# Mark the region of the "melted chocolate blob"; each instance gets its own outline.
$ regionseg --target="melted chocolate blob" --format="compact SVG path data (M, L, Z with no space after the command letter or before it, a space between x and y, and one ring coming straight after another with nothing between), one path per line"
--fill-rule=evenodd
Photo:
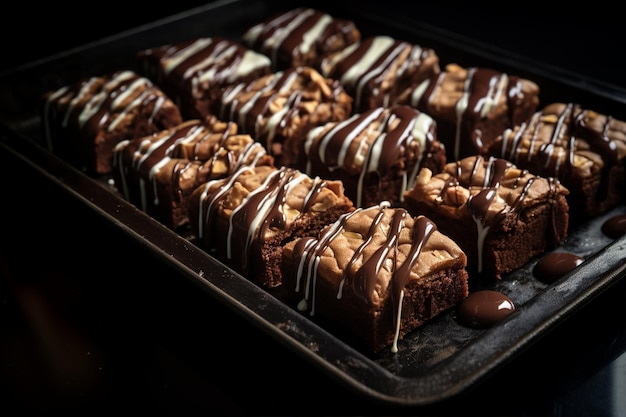
M585 260L581 257L574 254L563 252L555 252L546 255L539 260L533 269L533 274L536 278L545 283L553 283L566 274L574 269Z
M610 218L604 222L601 228L602 232L607 236L611 238L616 239L625 234L626 234L626 214L622 215L617 215Z
M460 303L457 309L457 317L465 325L476 328L486 328L502 320L509 315L515 310L515 306L511 299L505 295L495 290L480 290L472 293Z

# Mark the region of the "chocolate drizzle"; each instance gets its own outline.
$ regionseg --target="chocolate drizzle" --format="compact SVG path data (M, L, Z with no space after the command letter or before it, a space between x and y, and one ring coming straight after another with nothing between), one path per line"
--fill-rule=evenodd
M449 176L439 194L438 201L444 201L446 196L460 194L447 192L451 188L459 187L466 188L470 193L465 203L457 199L454 203L464 205L477 225L477 240L476 244L478 260L477 265L479 274L483 269L483 248L490 229L504 218L505 214L516 211L522 205L529 190L538 178L521 169L511 170L515 168L512 163L504 159L492 157L475 156L463 159L455 163L455 170L448 170ZM550 194L558 194L559 182L553 178L547 178ZM507 185L503 191L502 185L506 179ZM516 170L516 174L510 175Z
M352 22L336 19L325 13L309 8L299 7L277 15L248 29L242 37L245 43L252 48L268 55L271 59L274 71L283 70L289 67L303 65L316 66L321 57L334 50L332 42L337 42L338 37L348 42L352 39L357 40L356 28Z
M513 101L519 93L520 88L519 77L511 76L488 68L470 67L467 71L467 76L463 85L462 94L455 103L456 125L453 153L451 155L457 160L473 154L484 154L488 151L484 142L482 129L475 127L480 126L479 121L486 118L503 99L507 104L508 118L512 126L513 115L509 113L516 107ZM414 87L409 103L416 108L428 112L434 102L437 95L444 95L441 89L445 77L455 75L448 69ZM457 66L448 66L452 68Z
M398 94L412 81L416 81L415 76L410 72L417 72L419 68L427 58L436 56L432 50L386 36L372 36L364 39L360 42L347 47L343 51L329 57L323 61L321 67L325 76L339 80L344 87L354 98L354 106L357 111L363 111L375 106L369 102L368 94L372 94L376 105L389 106L395 102ZM395 65L399 63L394 79L391 83L395 88L387 89L382 87L390 73L389 68Z
M308 193L303 198L302 205L297 216L309 213L321 190L327 186L326 181L319 178L311 178L297 170L285 167L274 169L256 189L250 191L232 211L228 219L228 227L227 236L220 238L214 236L212 223L217 216L216 212L221 201L225 199L240 175L253 172L250 167L244 166L229 178L218 183L214 182L207 184L200 198L200 210L198 222L201 227L199 233L204 240L206 247L217 250L219 245L224 245L225 261L243 273L248 273L251 267L248 255L251 251L251 246L255 239L268 239L270 235L286 231L295 220L287 218L287 210L285 206L291 192L300 184L307 180L311 181Z
M380 178L384 177L396 167L407 150L414 147L419 154L414 163L403 166L403 185L398 191L397 200L402 202L404 193L413 186L422 160L432 147L434 142L434 121L428 116L409 106L395 106L389 108L377 107L352 116L344 121L335 123L330 128L324 127L312 130L305 145L307 156L306 172L310 175L317 174L327 177L342 179L342 175L359 175L356 190L349 190L357 207L363 206L364 181L367 175L374 173ZM318 133L324 128L328 129L322 134ZM411 142L418 142L419 146L413 146Z
M103 85L100 93L94 95L92 99L83 107L78 117L79 127L96 132L102 126L107 126L107 130L111 131L122 118L131 111L146 105L146 100L157 100L161 97L153 90L153 85L147 78L141 77L129 71L115 73L109 81ZM111 118L114 112L117 113L116 118Z
M500 182L504 177L506 170L512 165L507 161L502 159L490 158L486 166L486 171L484 175L484 182L481 189L478 193L470 195L467 205L474 219L484 225L486 221L486 214L493 201L497 196L497 190L500 186ZM478 168L478 164L482 164L484 159L480 158L476 158L476 162L470 178L470 184L475 184L474 177Z
M270 65L269 58L263 55L250 53L244 46L221 37L213 37L211 38L201 38L167 47L161 61L163 74L175 74L176 78L189 85L193 96L197 97L203 94L203 82L209 79L211 84L229 84L246 76L246 71L251 73L259 68Z
M403 219L407 214L404 210L394 211L392 219L387 235L387 241L381 244L378 248L368 259L364 260L362 265L351 278L353 292L370 305L373 303L372 298L375 291L375 287L381 267L383 266L384 260L388 258L391 252L394 259L394 265L397 261L396 256L398 249L391 251L397 244L398 238L403 225ZM372 225L376 227L382 218L382 213ZM372 229L370 229L370 237L372 234Z
M472 126L476 126L478 121L485 118L504 97L505 101L509 97L510 83L508 75L490 69L471 67L465 86L464 96L457 104L457 114L458 124L455 142L455 154L457 159L469 153L484 153L486 150L483 142L481 129L471 129ZM463 150L461 137L471 137L473 148Z
M393 273L392 284L392 295L396 309L394 309L394 317L397 323L399 322L404 289L407 285L411 270L418 261L418 259L426 242L432 234L437 228L434 222L423 216L416 218L413 233L413 243L405 261L397 267ZM407 214L404 212L403 217Z
M305 50L312 47L312 43L304 43L304 36L307 31L315 28L315 25L319 24L326 15L307 8L297 8L279 15L261 24L256 25L249 29L243 36L244 41L251 47L261 51L269 56L273 64L273 69L284 68L290 65L290 62L283 62L278 60L278 51L284 46L285 50L290 50L294 56L300 55ZM313 42L323 31L323 27L319 32L308 38Z
M152 116L157 115L164 101L164 97L160 90L148 79L130 71L117 71L105 80L103 77L93 77L81 80L74 85L63 87L47 97L45 104L43 117L47 126L54 118L52 114L54 106L64 102L66 107L61 124L63 128L73 127L78 130L97 132L104 126L108 132L113 131L116 127L128 114L132 114L139 109L153 107ZM51 150L52 142L50 136L50 129L45 129L46 139ZM153 123L151 117L148 122ZM83 101L90 96L89 100Z
M572 172L576 170L576 160L579 153L593 152L598 154L603 161L601 181L596 197L600 202L607 197L610 185L609 178L609 172L617 163L619 158L617 144L609 135L612 118L606 115L601 126L591 126L589 120L600 116L573 103L562 104L556 103L547 107L541 112L536 112L528 122L513 130L508 130L503 134L500 153L502 157L508 159L521 166L526 166L538 175L566 178L573 176ZM578 139L584 140L587 146L580 147Z
M307 120L295 122L300 119L306 119L306 114L311 112L310 105L320 106L331 101L338 102L343 90L338 82L323 79L314 69L307 67L294 67L268 75L260 80L237 84L225 89L222 94L218 113L220 118L224 120L235 120L244 133L249 133L262 143L269 152L275 155L280 154L280 144L273 144L284 141L285 131L306 127ZM321 90L319 101L312 100L310 92L313 88ZM314 86L311 85L322 82Z
M500 212L490 220L487 219L487 214L494 200L498 194L498 188L506 170L510 165L507 160L490 158L486 166L486 171L484 175L484 182L481 189L475 194L470 194L467 202L467 206L477 226L478 273L482 272L484 241L492 223L499 216L504 213ZM475 163L471 176L470 177L470 184L475 184L474 178L479 163L483 164L483 157L477 157Z
M423 216L416 217L412 231L411 249L401 261L398 255L400 234L406 226L406 219L409 215L407 211L401 208L392 208L386 201L379 205L366 208L358 208L354 211L343 215L336 222L325 229L317 239L311 238L300 239L294 246L295 257L299 260L295 292L302 292L301 282L305 276L304 295L297 307L303 311L309 309L310 316L315 314L315 289L319 260L335 238L344 232L351 232L345 229L348 220L365 210L376 211L367 234L362 237L362 242L356 247L350 260L343 268L343 275L337 286L337 299L342 299L346 284L350 286L352 293L363 302L366 309L372 308L375 304L375 293L383 290L380 276L382 265L391 266L391 280L387 285L391 295L393 314L396 331L392 350L397 351L397 341L400 329L402 302L404 291L425 244L437 228L433 222ZM363 259L365 249L372 245L376 245L367 258ZM373 238L384 229L384 242Z
M295 185L296 171L289 169L280 169L269 175L264 183L258 188L250 193L233 212L229 219L229 229L227 237L226 255L228 260L245 271L249 269L247 256L252 242L257 236L264 236L268 228L275 229L284 229L286 225L285 214L282 208L285 202L288 187Z
M171 129L160 132L160 136L149 136L141 140L132 142L128 140L119 143L115 148L113 164L119 173L120 190L127 200L135 201L129 189L129 178L136 178L139 184L140 208L145 211L148 209L146 182L151 183L153 189L154 205L159 205L157 191L157 176L165 166L169 166L170 175L165 176L169 179L173 197L177 195L182 199L180 181L185 171L193 167L198 168L198 184L210 179L216 179L232 174L243 164L254 166L266 156L265 149L250 137L241 138L233 148L228 143L234 131L229 124L216 128L209 124L205 124L198 120L189 120ZM217 161L221 162L220 170L216 170ZM221 127L225 131L218 131Z
M253 168L248 166L241 166L238 170L228 177L224 179L214 180L206 182L202 187L200 196L198 200L198 218L195 220L198 228L197 232L198 238L204 242L204 246L210 250L215 250L215 246L221 241L213 238L217 237L212 233L214 223L216 219L216 214L219 204L227 195L241 175L253 172Z

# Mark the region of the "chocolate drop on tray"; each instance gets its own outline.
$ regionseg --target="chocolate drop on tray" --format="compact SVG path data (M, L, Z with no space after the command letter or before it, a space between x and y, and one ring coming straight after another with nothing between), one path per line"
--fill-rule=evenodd
M536 264L533 269L533 275L542 282L550 284L556 281L560 278L574 269L585 260L581 257L572 253L562 252L553 252L542 257Z
M626 214L621 215L617 215L610 218L604 222L601 228L602 232L607 236L611 238L616 239L625 234L626 234Z
M472 293L460 303L457 309L457 317L465 325L476 328L486 328L502 320L509 315L515 310L515 306L511 299L504 294L494 290L480 290Z

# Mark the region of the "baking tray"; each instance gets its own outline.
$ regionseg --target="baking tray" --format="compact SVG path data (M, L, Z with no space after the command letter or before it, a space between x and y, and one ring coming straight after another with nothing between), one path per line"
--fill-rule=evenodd
M194 245L185 233L172 231L124 200L106 178L91 178L48 152L43 145L39 124L38 107L41 94L86 76L132 67L134 55L140 49L199 36L226 36L236 39L246 27L285 7L280 1L230 0L214 2L19 68L0 75L1 113L0 152L27 165L53 182L118 230L126 234L162 261L173 267L181 279L189 280L206 294L207 302L218 301L309 362L363 396L378 402L405 406L433 404L447 399L486 379L585 304L603 292L626 275L626 236L614 241L602 235L599 227L607 217L626 212L626 208L621 206L572 230L568 238L558 250L570 251L588 259L580 267L552 285L543 284L532 277L533 261L496 282L482 284L507 294L517 305L516 311L500 323L486 330L472 329L458 324L452 311L443 314L409 335L402 341L395 355L388 348L375 355L362 352L344 335L325 328L285 305ZM434 27L425 22L364 3L358 9L342 6L341 2L316 1L314 7L355 21L364 34L386 34L434 48L444 63L455 62L464 66L487 66L535 80L542 88L542 102L571 101L625 119L626 93L618 88L570 74Z

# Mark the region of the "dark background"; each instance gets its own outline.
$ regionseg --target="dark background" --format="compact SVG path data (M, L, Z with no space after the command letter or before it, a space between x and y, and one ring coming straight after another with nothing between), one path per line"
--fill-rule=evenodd
M593 1L578 8L572 4L556 5L552 8L525 6L500 7L472 2L401 2L397 0L381 1L381 7L398 9L403 13L407 12L433 24L501 48L514 50L526 56L600 80L621 86L626 88L623 72L623 58L626 53L626 39L620 13L604 2ZM138 7L118 0L102 3L87 3L78 7L66 5L61 2L45 2L34 7L28 2L13 2L11 12L5 13L6 21L0 28L3 41L3 58L0 62L2 69L8 69L19 64L50 55L166 17L208 3L202 0L165 2ZM347 1L357 7L373 0L365 0L358 2Z
M0 62L2 69L10 69L15 66L62 52L74 47L80 46L107 36L113 35L210 2L211 1L191 0L153 3L148 5L143 4L139 7L127 1L114 0L109 2L92 2L80 4L65 2L43 2L35 6L29 2L13 2L10 12L5 13L5 22L0 27L3 43L3 58Z
M134 243L120 238L114 251L106 241L93 238L113 233L95 216L68 196L60 196L53 190L38 189L38 195L10 180L11 187L2 194L16 203L1 212L20 230L10 237L0 230L0 302L0 353L12 361L2 361L0 410L14 414L109 415L123 410L158 415L242 415L246 414L335 415L500 415L615 416L607 389L611 376L608 365L626 346L626 284L624 280L502 369L499 375L449 403L414 410L373 405L349 396L350 392L266 337L218 305L207 304L198 290L138 253ZM621 62L626 49L616 13L601 3L584 4L585 10L505 7L501 9L473 4L460 5L447 2L424 4L386 0L380 6L405 9L438 26L544 62L626 88ZM201 1L180 1L137 7L127 2L113 1L94 6L94 2L71 6L49 2L34 7L29 3L13 4L13 10L0 29L3 38L1 72L206 3ZM77 213L89 227L69 232L60 219L67 221L67 213ZM0 165L0 178L20 177L37 185L42 180ZM39 205L23 204L32 200L49 201L44 215ZM49 237L64 235L63 245L51 243ZM19 292L13 293L12 279L20 280ZM33 230L20 229L27 221L35 226ZM101 263L103 253L111 257L109 262ZM87 240L95 243L87 247L80 243Z

